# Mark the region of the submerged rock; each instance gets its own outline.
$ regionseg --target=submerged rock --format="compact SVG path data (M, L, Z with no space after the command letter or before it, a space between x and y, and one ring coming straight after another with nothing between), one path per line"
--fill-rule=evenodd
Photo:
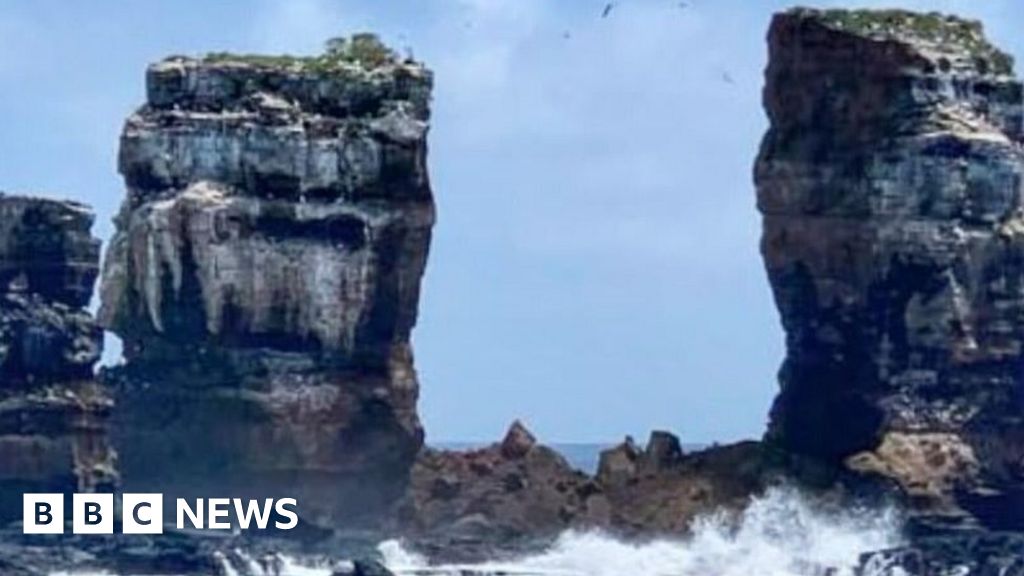
M127 120L121 140L120 169L128 189L103 272L101 322L124 340L125 366L106 375L118 386L119 409L115 427L127 485L174 493L295 496L305 519L325 525L358 522L372 517L400 494L423 436L416 410L418 386L409 343L435 215L426 166L426 142L432 74L419 63L401 59L365 34L314 58L213 55L201 59L171 58L148 68L146 104Z
M0 194L0 522L21 518L22 492L81 492L109 489L116 481L114 455L107 440L107 423L112 403L108 393L93 380L93 368L102 350L102 331L85 309L99 267L99 241L90 234L94 214L85 206L70 202Z
M355 560L353 563L353 569L350 576L395 576L390 570L381 563L375 560ZM337 571L331 576L345 576Z
M1024 227L1024 154L1021 147L1024 111L1021 83L1012 76L1012 59L985 40L979 23L946 16L895 11L794 10L776 16L771 27L765 104L771 124L756 164L758 203L764 222L762 253L786 333L787 356L780 372L781 390L772 410L768 440L787 450L893 480L927 516L999 527L1024 527L1024 421L1020 418L1024 389L1020 375L1024 352Z

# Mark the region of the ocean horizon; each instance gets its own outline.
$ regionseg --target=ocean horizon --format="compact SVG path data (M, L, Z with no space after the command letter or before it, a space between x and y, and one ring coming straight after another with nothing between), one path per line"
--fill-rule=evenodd
M617 446L620 442L597 443L579 442L554 442L546 445L560 453L574 468L591 475L597 472L601 451ZM462 451L483 448L495 442L471 441L442 441L440 442L428 442L429 446L436 449ZM691 452L706 448L709 444L682 444L683 452Z

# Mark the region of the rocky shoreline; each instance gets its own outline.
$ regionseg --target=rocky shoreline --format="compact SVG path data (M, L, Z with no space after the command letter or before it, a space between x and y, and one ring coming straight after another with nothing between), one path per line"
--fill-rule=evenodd
M82 568L158 574L225 574L239 548L258 558L283 553L329 558L370 558L381 539L402 538L434 560L475 561L541 549L566 530L601 530L623 538L685 537L694 519L716 512L739 513L752 498L779 484L799 486L826 507L897 501L907 516L908 547L864 555L861 574L944 574L961 565L972 574L1024 574L1024 318L1024 88L1014 75L1012 59L985 39L979 23L946 16L906 12L792 9L772 21L764 100L770 124L754 168L758 207L764 218L762 253L788 342L766 438L687 453L673 434L656 430L643 447L630 439L602 454L596 475L580 472L516 421L501 442L468 452L427 449L417 412L418 384L410 341L436 213L426 163L433 75L424 65L394 53L369 34L332 42L322 56L299 58L219 54L163 60L147 70L147 100L124 124L119 165L127 190L102 270L98 318L85 311L99 270L99 241L91 236L92 211L76 203L0 194L0 525L0 572L19 576ZM115 491L191 496L296 497L300 501L301 529L265 535L64 538L59 541L19 533L22 492ZM95 373L104 328L124 340L124 363ZM338 570L371 574L381 567L362 562Z

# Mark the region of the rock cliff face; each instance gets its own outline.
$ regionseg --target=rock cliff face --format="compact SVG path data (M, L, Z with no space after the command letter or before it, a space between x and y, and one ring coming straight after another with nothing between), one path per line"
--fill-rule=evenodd
M959 520L965 510L989 527L1024 526L1024 384L1024 206L1022 198L1022 86L1012 75L1012 59L985 40L979 23L933 14L795 10L776 16L769 35L770 55L764 99L771 124L755 167L759 206L764 222L762 251L787 338L787 357L780 372L781 390L773 408L768 438L787 449L893 479L930 515Z
M307 520L330 524L376 510L401 490L423 437L416 411L418 387L409 340L416 319L420 282L426 263L434 211L425 162L432 74L420 64L401 59L368 36L357 36L314 58L211 55L202 59L172 58L149 67L146 104L127 120L121 140L120 169L128 189L103 274L101 322L124 340L126 365L107 374L120 390L116 432L126 483L206 494L274 494L300 497Z
M99 359L102 343L101 330L85 310L99 268L99 241L89 233L94 218L89 208L73 203L0 194L0 520L21 518L21 493L30 491L71 492L107 488L116 480L113 454L107 441L106 426L111 400L93 380L93 366Z

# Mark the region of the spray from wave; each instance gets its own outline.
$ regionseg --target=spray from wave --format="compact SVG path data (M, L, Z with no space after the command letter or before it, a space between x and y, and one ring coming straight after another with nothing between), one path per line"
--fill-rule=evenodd
M704 518L695 524L690 539L675 541L666 540L637 545L628 544L598 533L566 533L548 552L511 562L455 566L431 566L393 541L383 543L380 548L386 565L399 574L429 573L441 576L467 574L551 574L581 576L619 576L626 574L649 576L843 576L852 575L862 553L901 545L900 522L896 511L858 509L837 513L826 513L814 507L794 489L775 489L750 504L737 523L720 516Z
M663 540L640 544L626 543L604 534L592 532L567 532L546 552L506 562L492 562L470 565L432 565L397 541L386 541L378 547L385 565L398 576L536 575L541 576L726 576L852 576L862 553L899 546L902 542L899 515L892 509L854 509L841 512L825 512L791 489L774 489L751 503L737 521L723 515L707 517L697 521L689 538L680 540ZM329 576L333 570L323 562L315 563L281 556L272 568L246 559L243 551L233 551L233 561L223 558L224 573L230 576ZM870 566L860 576L898 576L885 566Z

